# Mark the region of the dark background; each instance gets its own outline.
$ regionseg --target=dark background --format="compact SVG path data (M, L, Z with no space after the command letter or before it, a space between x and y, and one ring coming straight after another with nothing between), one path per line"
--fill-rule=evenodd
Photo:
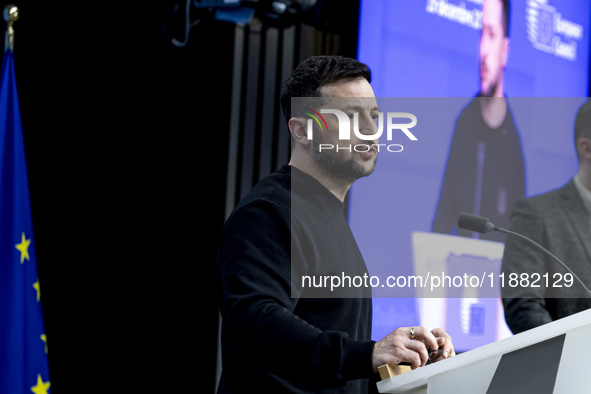
M215 386L218 316L213 286L216 239L225 217L229 130L236 25L211 19L207 10L191 11L203 21L191 31L189 43L183 49L171 45L170 39L181 35L184 1L141 2L123 6L118 3L1 1L19 6L20 18L15 24L14 58L27 160L37 258L49 354L51 390L54 394L85 391L128 392L213 392ZM355 57L357 8L356 2L325 1L313 16L315 32L298 35L293 64L311 54L342 54ZM251 44L244 47L243 86L241 93L242 121L250 103L255 101L260 113L264 112L258 97L261 85L247 88L248 74L265 75L262 62L254 64L252 59L263 58L265 52ZM260 171L260 157L269 153L260 149L248 150L240 145L236 198L244 194L267 170ZM249 41L265 33L260 33L244 28ZM241 129L240 144L248 139L248 130ZM275 157L271 170L283 163Z
M138 3L132 8L114 3L72 2L14 2L22 12L15 25L14 55L28 168L37 255L53 394L102 389L112 392L167 391L213 387L218 312L213 301L213 272L215 235L223 219L228 104L231 80L233 25L217 23L203 24L208 33L193 40L183 49L172 47L166 32L174 2Z

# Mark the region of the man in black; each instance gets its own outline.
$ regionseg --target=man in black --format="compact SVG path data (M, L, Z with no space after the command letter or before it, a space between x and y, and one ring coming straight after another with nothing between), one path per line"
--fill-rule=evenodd
M222 319L222 371L219 393L251 392L268 393L298 392L355 393L373 392L376 386L370 383L380 365L407 362L415 369L428 362L428 351L440 347L445 358L454 354L451 338L441 329L429 331L422 327L400 327L378 342L371 341L371 286L346 285L347 277L354 281L367 275L367 268L343 213L345 196L354 181L373 172L377 156L375 147L361 153L352 150L326 151L321 149L322 144L340 144L336 116L324 116L324 128L314 127L313 139L309 132L308 120L302 112L291 113L291 97L313 97L307 111L319 111L322 105L334 105L333 98L347 97L346 105L335 109L357 112L360 133L375 135L378 110L367 66L353 59L321 56L308 59L296 69L283 88L281 101L291 134L292 150L290 162L257 184L235 209L226 222L219 251L217 270L218 301ZM330 288L331 283L317 284L326 277L341 277L345 284L337 289ZM346 144L371 143L355 136Z
M504 71L507 61L509 49L508 27L509 23L509 1L485 0L483 4L482 25L479 56L481 89L479 94L466 108L458 119L450 151L439 202L433 225L433 232L471 237L478 234L457 228L458 217L463 212L484 216L500 227L508 225L511 207L520 198L524 196L524 167L520 141L504 93ZM487 239L502 241L505 237L499 233L489 235Z

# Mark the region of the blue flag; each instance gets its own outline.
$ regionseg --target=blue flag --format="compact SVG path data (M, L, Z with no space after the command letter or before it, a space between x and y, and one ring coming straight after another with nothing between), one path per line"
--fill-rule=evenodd
M41 305L41 295L37 269L24 146L14 67L14 61L11 49L6 49L2 60L0 86L0 393L30 393L43 394L50 393L50 384L46 340Z

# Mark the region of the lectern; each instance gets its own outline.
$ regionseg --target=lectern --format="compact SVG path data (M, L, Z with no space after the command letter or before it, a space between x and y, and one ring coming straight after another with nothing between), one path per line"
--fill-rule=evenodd
M590 365L591 343L591 309L480 347L430 365L377 382L379 393L433 394L448 393L490 394L533 393L539 394L552 393L591 393L591 369Z

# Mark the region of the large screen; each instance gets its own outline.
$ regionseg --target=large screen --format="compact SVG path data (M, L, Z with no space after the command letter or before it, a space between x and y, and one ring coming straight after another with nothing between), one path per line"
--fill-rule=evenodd
M457 228L457 212L464 211L489 217L500 226L507 225L512 203L521 196L531 196L564 186L576 173L578 168L573 136L576 111L589 97L589 35L591 4L588 0L511 0L507 19L498 14L500 0L360 0L358 59L371 67L373 80L372 87L378 100L397 107L383 110L417 114L417 123L413 130L418 140L405 142L400 152L380 152L374 174L356 181L350 192L348 211L349 222L371 274L414 275L426 262L451 257L485 259L498 269L504 238L484 235L477 239ZM468 303L473 296L442 299L418 293L392 296L376 287L374 294L373 339L379 340L397 327L421 324L443 326L465 338L459 350L464 351L512 334L506 328L499 300ZM499 137L472 139L474 122L483 123L483 118ZM481 313L483 323L485 307L495 318L494 328L485 332L476 315L466 320L465 313ZM500 40L490 23L500 19L507 22L506 40ZM462 250L473 250L472 256L462 257ZM500 99L486 100L487 95L500 95ZM466 324L453 322L454 318L471 322Z

